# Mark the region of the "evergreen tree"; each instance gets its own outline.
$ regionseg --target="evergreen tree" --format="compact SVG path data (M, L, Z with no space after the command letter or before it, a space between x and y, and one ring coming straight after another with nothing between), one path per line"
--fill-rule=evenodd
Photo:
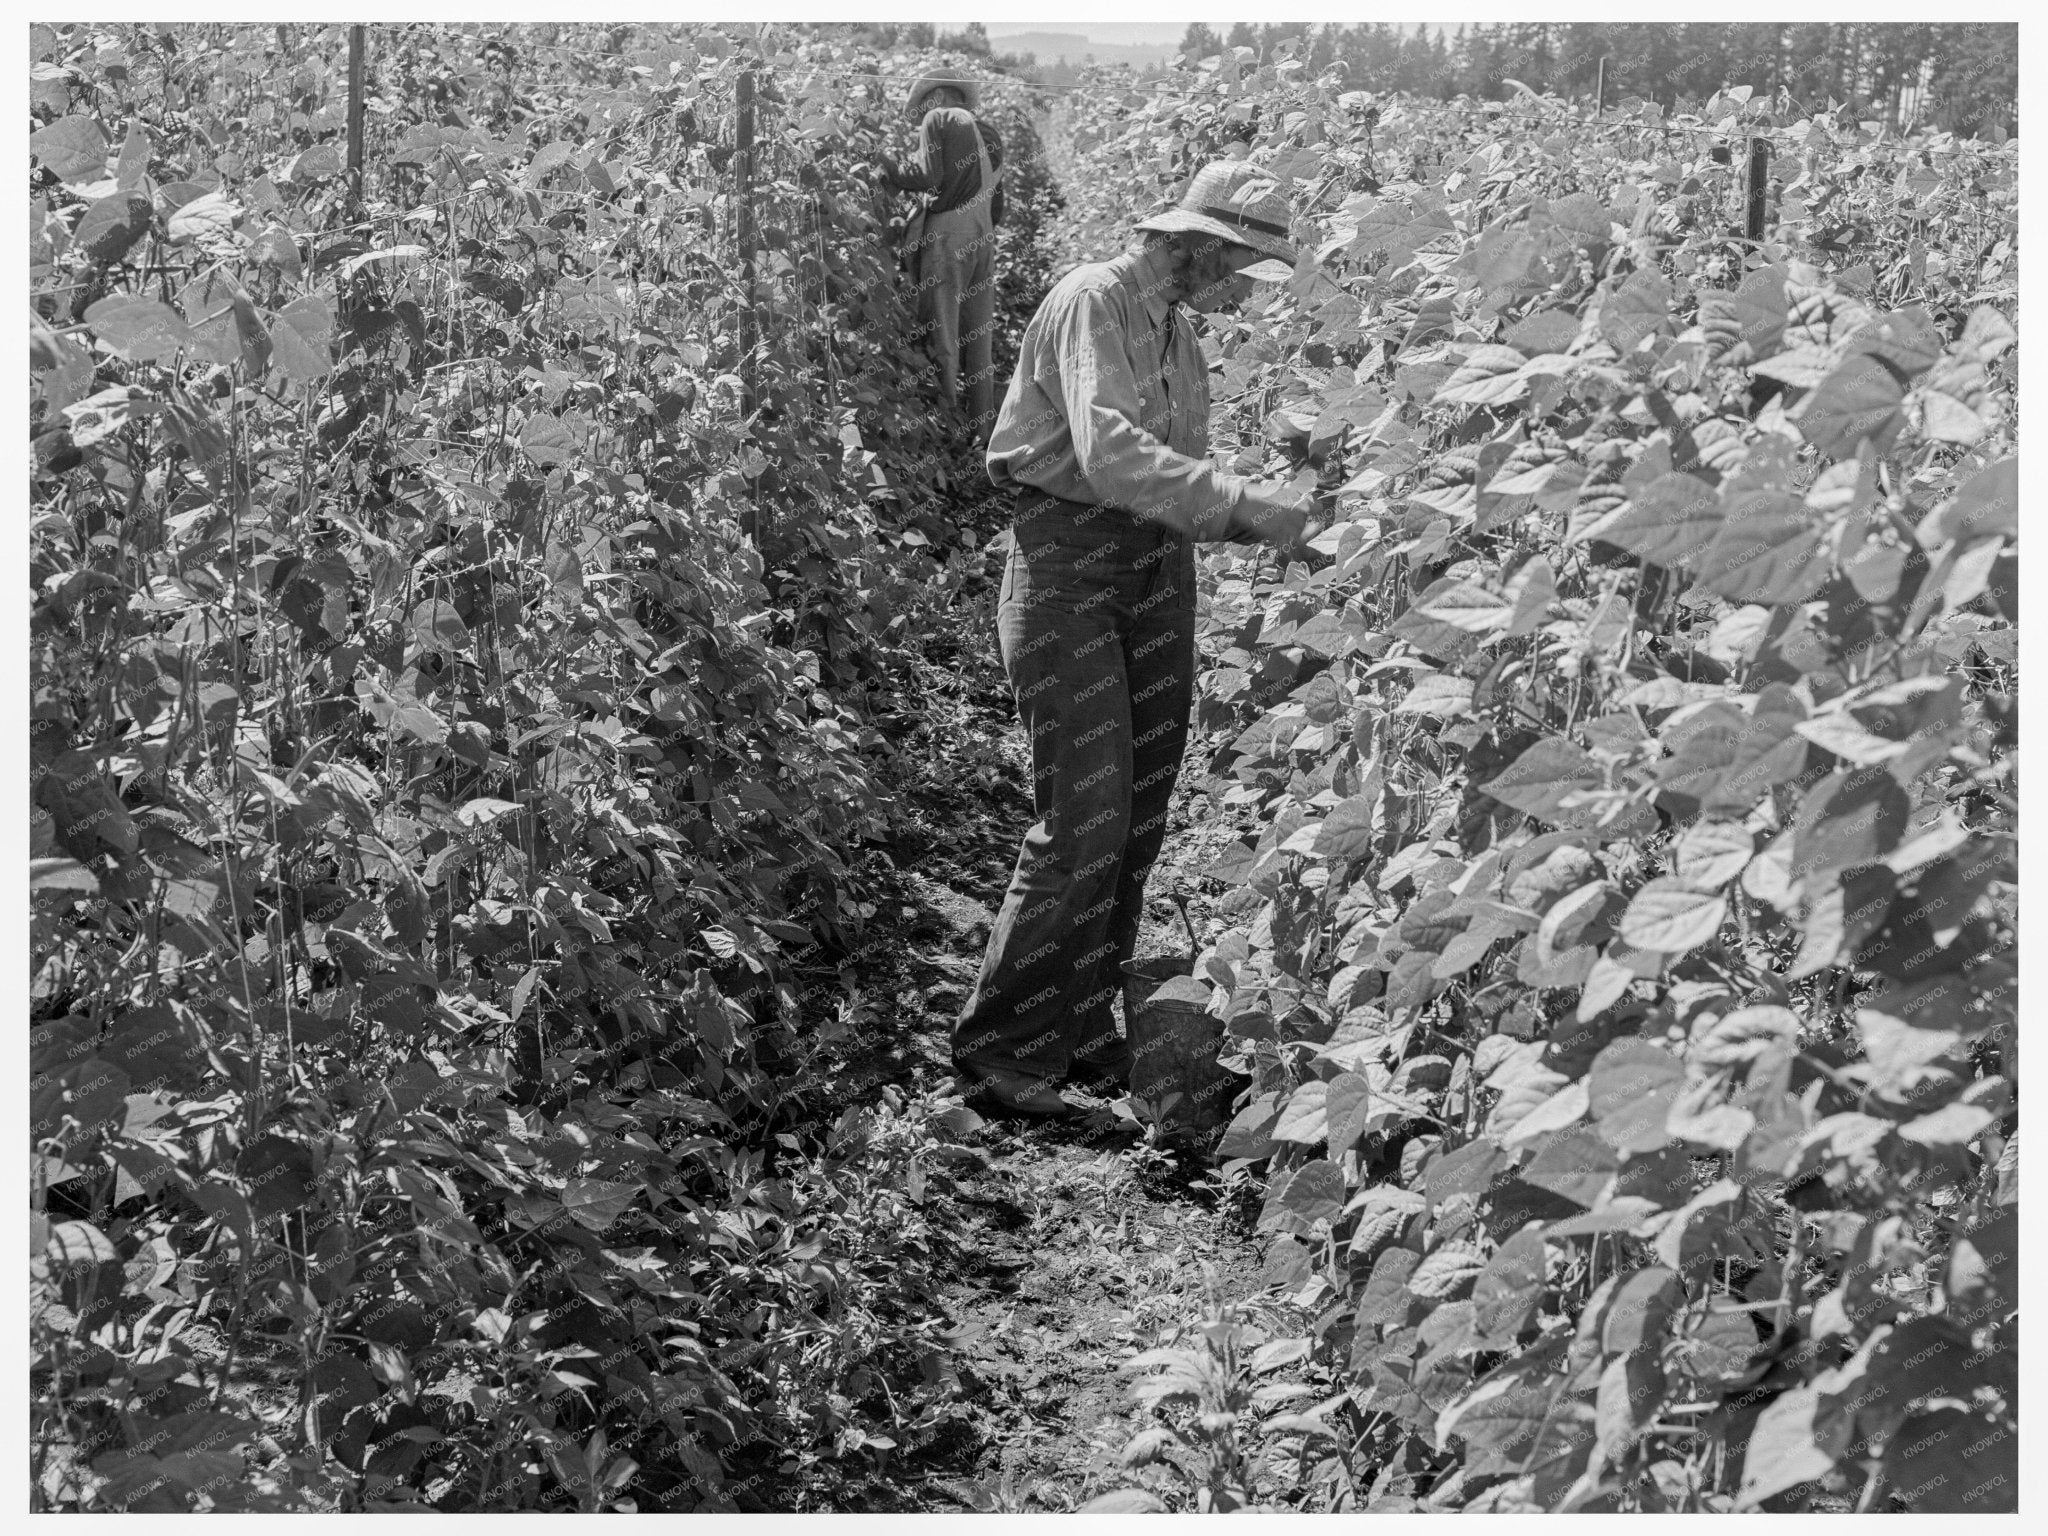
M1358 65L1356 75L1364 89L1375 92L1385 92L1400 89L1420 89L1418 85L1402 80L1400 73L1402 39L1385 23L1359 27L1357 46Z
M1995 126L2009 133L2017 132L2018 58L2017 26L2009 23L1969 22L1934 26L1932 42L1931 119L1937 126L1963 135L1984 136Z
M1935 27L1927 23L1903 23L1879 28L1875 60L1877 99L1888 127L1895 130L1900 126L1904 94L1918 83L1923 63L1933 52Z
M1830 98L1849 103L1854 113L1903 126L1909 120L1961 131L2015 130L2017 108L2016 28L2010 23L1812 23L1526 22L1419 28L1404 35L1387 24L1237 23L1223 36L1203 23L1190 23L1180 45L1184 57L1197 60L1231 47L1250 47L1267 63L1277 56L1298 57L1315 76L1341 64L1347 88L1449 99L1462 94L1493 100L1505 95L1504 78L1518 78L1533 89L1584 100L1591 94L1604 57L1608 104L1633 96L1650 98L1669 110L1698 106L1726 87L1747 85L1759 95L1787 91L1795 112L1825 112ZM917 46L918 24L883 29ZM947 44L977 52L971 24L968 38L947 37Z
M960 32L939 34L936 46L983 57L989 57L992 51L984 22L968 22Z
M1258 45L1262 62L1271 62L1282 57L1301 57L1303 50L1300 45L1305 42L1312 24L1307 22L1266 23L1260 27ZM1282 45L1292 42L1297 45L1294 50L1282 52Z
M1455 60L1457 87L1456 94L1467 94L1479 99L1492 99L1499 90L1500 70L1496 68L1497 54L1496 28L1486 23L1476 23L1467 31L1461 31L1459 52Z
M1795 23L1787 29L1785 73L1785 82L1799 108L1810 113L1825 110L1828 84L1826 62L1829 27L1827 23Z
M1470 44L1466 25L1460 24L1449 48L1449 67L1442 84L1441 99L1450 99L1463 88L1459 76L1463 63L1469 56Z
M1639 61L1636 92L1673 111L1685 92L1684 69L1689 47L1684 35L1689 28L1640 24L1634 29L1637 34L1635 56Z
M1393 44L1398 53L1392 67L1397 90L1441 98L1446 95L1444 73L1440 66L1441 61L1428 36L1418 31L1404 39L1396 37Z
M1341 41L1345 28L1335 23L1326 23L1315 31L1304 56L1306 65L1312 74L1319 76L1338 60Z
M1550 26L1546 23L1515 23L1505 27L1504 58L1496 60L1502 74L1519 80L1531 89L1540 93L1549 89L1553 52Z
M1607 25L1599 23L1568 23L1558 28L1557 55L1553 68L1553 87L1561 94L1572 96L1590 95L1598 77L1600 59L1609 49Z
M1430 45L1428 67L1431 91L1441 99L1449 99L1454 69L1450 50L1447 45L1442 29L1438 29L1433 35Z

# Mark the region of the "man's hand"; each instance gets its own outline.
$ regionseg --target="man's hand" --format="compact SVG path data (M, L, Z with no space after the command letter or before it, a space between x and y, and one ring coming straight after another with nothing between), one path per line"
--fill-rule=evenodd
M1277 549L1283 560L1306 558L1308 541L1321 529L1314 517L1316 509L1313 497L1287 486L1270 490L1261 488L1250 493L1233 515L1227 535L1231 542L1263 542Z

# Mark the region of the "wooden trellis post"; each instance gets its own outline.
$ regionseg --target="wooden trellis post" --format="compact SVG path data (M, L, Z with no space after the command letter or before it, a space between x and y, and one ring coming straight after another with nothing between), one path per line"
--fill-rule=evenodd
M1604 91L1606 55L1602 54L1596 64L1596 87L1593 117L1597 122L1604 112Z
M352 195L360 203L363 190L365 53L365 25L355 24L349 27L347 137L347 167Z
M734 167L736 176L735 231L741 265L743 301L737 329L743 417L755 410L752 357L757 340L755 268L756 227L754 203L755 76L752 69L743 69L736 78ZM758 550L762 542L761 517L758 500L750 506L747 532Z
M738 76L736 94L735 163L737 180L735 227L746 303L740 318L739 334L743 377L751 380L750 356L756 336L755 297L755 247L757 243L754 201L755 108L755 78L752 70L744 70Z
M1768 187L1768 170L1771 148L1769 140L1760 133L1750 138L1747 166L1745 234L1749 240L1761 243L1766 223L1766 207Z

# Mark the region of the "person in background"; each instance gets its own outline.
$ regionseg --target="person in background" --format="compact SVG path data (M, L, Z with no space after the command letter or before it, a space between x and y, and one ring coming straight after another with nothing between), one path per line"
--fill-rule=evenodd
M1002 658L1031 747L1035 810L973 990L953 1031L952 1058L963 1087L1008 1112L1063 1117L1079 1107L1060 1093L1062 1081L1096 1085L1128 1075L1130 1057L1110 1009L1138 936L1147 876L1162 846L1167 808L1187 741L1195 672L1195 543L1208 540L1265 541L1288 558L1304 549L1312 493L1221 471L1207 457L1210 402L1206 363L1188 310L1233 310L1249 297L1254 281L1291 275L1290 207L1271 179L1244 162L1219 162L1197 172L1175 207L1138 223L1144 242L1116 259L1078 267L1051 289L1028 326L985 456L992 483L1019 493L997 618Z
M992 345L995 312L994 231L1003 214L1001 182L1002 148L998 135L974 115L979 103L978 87L968 76L943 70L922 75L911 88L905 111L919 124L917 150L908 165L884 160L884 176L895 188L925 194L905 233L922 338L936 367L941 394L949 404L965 404L976 444L984 442L993 420L995 399Z

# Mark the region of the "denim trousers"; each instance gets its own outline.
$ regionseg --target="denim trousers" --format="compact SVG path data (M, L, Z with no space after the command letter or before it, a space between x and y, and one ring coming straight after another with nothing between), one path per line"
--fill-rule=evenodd
M992 344L995 319L994 235L985 204L930 215L914 264L920 327L937 369L941 395L949 402L964 403L975 432L984 439L993 425L996 407Z
M1146 880L1163 842L1168 805L1187 742L1195 669L1195 573L1192 541L1117 509L1081 506L1028 491L1017 516L997 614L1003 662L1031 748L1035 814L996 920L975 988L954 1028L952 1051L962 1070L995 1069L1057 1082L1075 1060L1099 1057L1117 1043L1111 1006L1137 942Z

